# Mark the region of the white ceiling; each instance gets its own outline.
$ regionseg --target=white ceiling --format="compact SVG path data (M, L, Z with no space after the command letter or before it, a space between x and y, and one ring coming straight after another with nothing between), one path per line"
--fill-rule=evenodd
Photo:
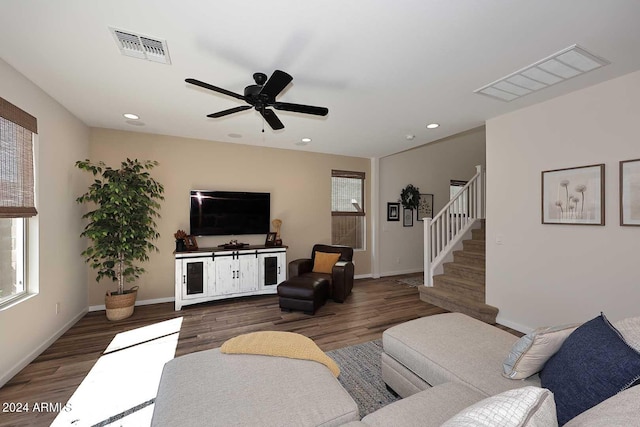
M172 135L228 142L366 157L381 157L480 126L490 118L640 69L640 0L327 0L323 1L277 0L266 1L248 0L2 0L0 11L0 57L48 93L88 126ZM472 93L476 89L576 43L612 64L508 103ZM270 75L276 68L286 71L295 78L277 100L328 107L329 115L322 117L276 111L286 129L274 132L267 126L262 134L262 117L251 109L219 119L207 119L206 114L242 105L242 101L186 84L184 78L195 78L240 94L252 82L252 74L257 71ZM171 66L124 56L118 50L109 26L166 40L172 62ZM140 115L143 126L129 125L121 114L129 112ZM304 148L294 144L307 136L314 140ZM435 121L441 127L429 131L424 125Z

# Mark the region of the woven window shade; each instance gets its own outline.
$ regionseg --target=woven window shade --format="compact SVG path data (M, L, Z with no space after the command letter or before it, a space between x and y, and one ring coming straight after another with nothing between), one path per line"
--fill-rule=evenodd
M22 218L31 217L37 214L34 201L33 134L37 132L37 122L35 118L12 104L0 97L0 218Z
M332 215L342 215L364 216L364 185L365 173L359 172L332 170Z

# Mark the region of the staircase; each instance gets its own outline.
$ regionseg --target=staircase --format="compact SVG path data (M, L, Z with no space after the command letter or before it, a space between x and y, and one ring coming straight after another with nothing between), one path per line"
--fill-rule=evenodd
M447 262L443 264L444 274L433 275L433 286L419 286L421 300L453 312L460 312L490 324L495 324L498 309L485 303L485 235L484 220L481 220L481 228L471 230L472 239L463 241L463 249L453 251L453 262Z

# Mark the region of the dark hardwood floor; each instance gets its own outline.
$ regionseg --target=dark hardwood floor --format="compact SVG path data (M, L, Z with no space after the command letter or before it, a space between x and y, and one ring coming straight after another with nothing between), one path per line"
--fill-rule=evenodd
M276 295L249 297L190 306L176 312L172 303L136 307L134 315L128 319L117 322L108 322L103 312L91 312L86 315L31 363L0 389L0 402L27 403L45 402L65 404L102 354L116 334L178 317L183 317L176 353L179 356L197 351L219 347L224 341L239 334L263 330L280 330L300 333L314 340L321 349L327 351L380 338L384 330L396 324L420 317L446 312L440 308L420 301L418 289L396 282L400 276L357 280L351 296L341 305L330 300L312 316L296 312L288 313L280 312ZM56 413L0 413L0 426L48 426L56 417ZM95 400L109 398L101 396Z

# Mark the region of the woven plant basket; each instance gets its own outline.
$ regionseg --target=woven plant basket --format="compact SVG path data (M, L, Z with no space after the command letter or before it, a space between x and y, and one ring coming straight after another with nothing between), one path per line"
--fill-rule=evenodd
M111 321L123 320L129 317L133 314L137 293L138 286L128 290L125 290L123 294L113 294L107 293L105 297L106 315L107 319Z

